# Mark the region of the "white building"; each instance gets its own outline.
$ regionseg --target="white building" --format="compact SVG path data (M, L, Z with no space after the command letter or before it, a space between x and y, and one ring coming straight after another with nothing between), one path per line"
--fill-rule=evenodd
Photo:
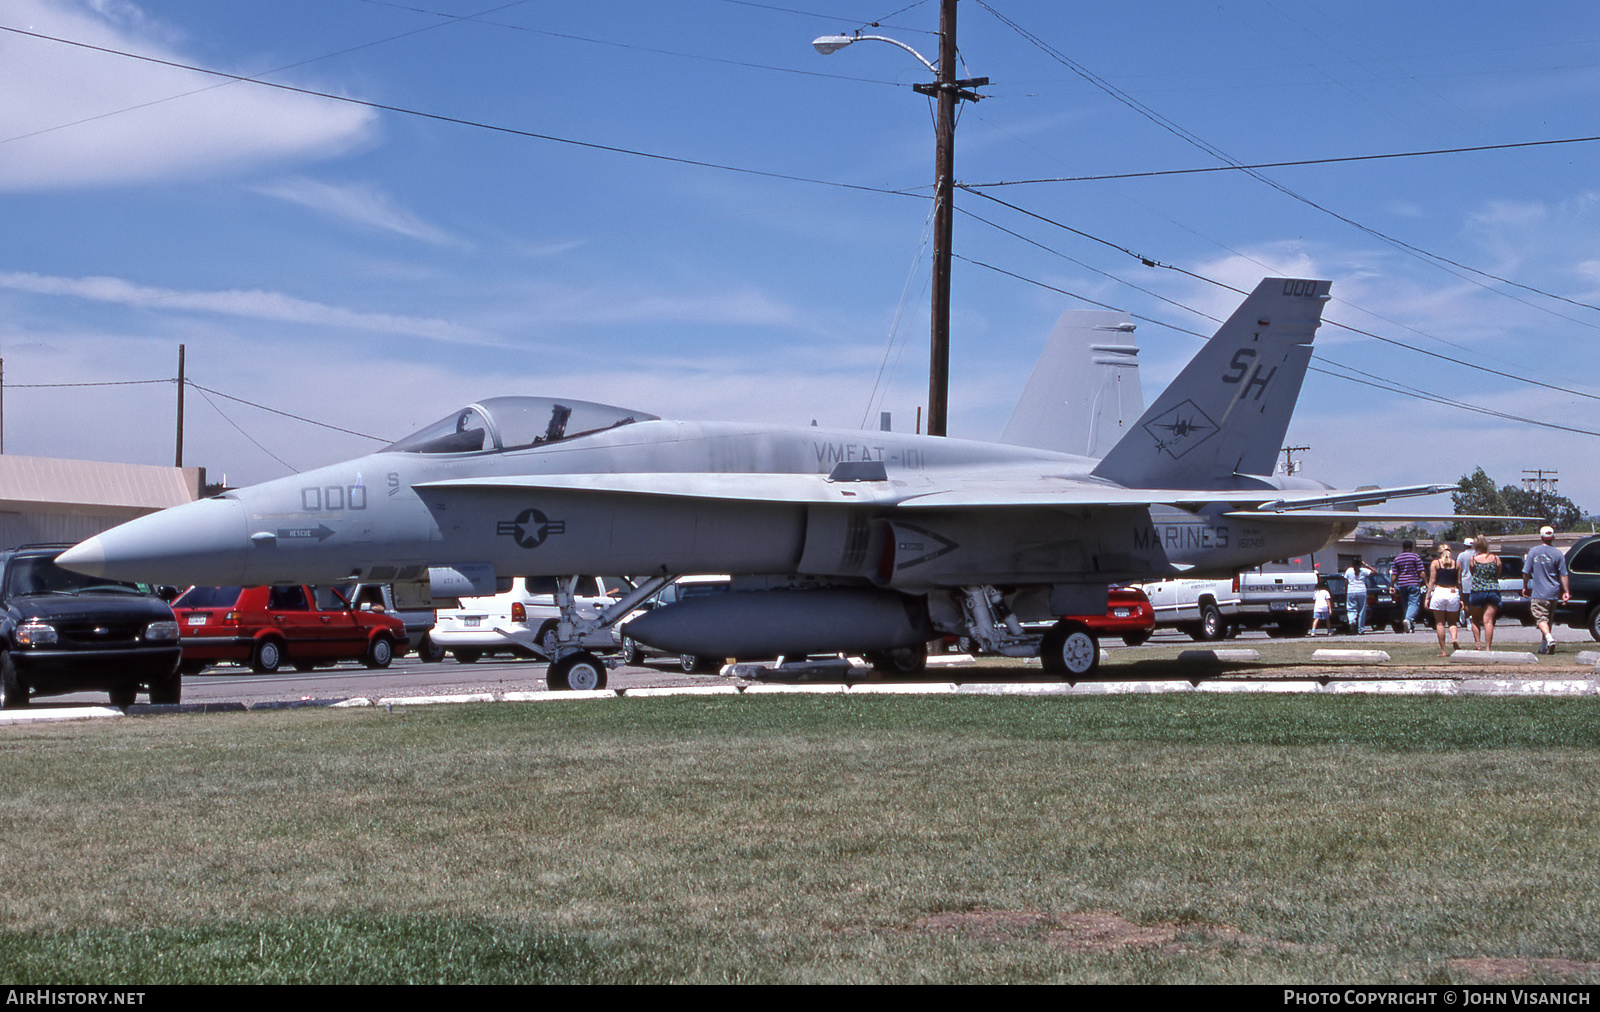
M198 499L206 478L204 467L181 468L0 454L0 549L30 543L77 542L136 517Z

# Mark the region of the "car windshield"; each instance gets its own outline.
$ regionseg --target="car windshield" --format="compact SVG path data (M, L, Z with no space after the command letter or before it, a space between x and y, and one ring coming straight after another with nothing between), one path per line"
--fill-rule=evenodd
M408 452L433 454L502 451L544 445L596 433L639 421L656 420L659 416L617 407L583 401L533 397L497 397L469 405L385 448L389 452Z
M5 593L7 597L43 594L74 595L85 592L103 592L145 594L149 592L149 587L87 575L64 569L56 565L52 557L42 556L18 556L7 569Z

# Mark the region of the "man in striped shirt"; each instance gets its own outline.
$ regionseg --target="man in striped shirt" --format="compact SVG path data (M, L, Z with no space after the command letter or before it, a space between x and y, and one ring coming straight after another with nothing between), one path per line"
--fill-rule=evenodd
M1394 585L1397 604L1404 600L1405 614L1405 626L1408 633L1414 631L1414 623L1420 607L1423 581L1426 570L1421 558L1414 550L1414 541L1407 539L1402 542L1402 552L1394 558L1391 568L1391 578Z

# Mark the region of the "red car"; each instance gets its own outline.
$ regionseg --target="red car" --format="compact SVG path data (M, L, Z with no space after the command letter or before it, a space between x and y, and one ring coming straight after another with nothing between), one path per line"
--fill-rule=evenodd
M1149 639L1155 626L1153 609L1147 595L1139 588L1111 587L1108 592L1108 607L1105 615L1087 616L1065 616L1085 624L1100 637L1111 635L1120 636L1127 646L1139 646Z
M172 603L179 627L182 651L181 672L192 674L219 660L246 663L257 673L275 672L286 661L302 672L344 660L362 660L369 668L383 668L406 650L407 638L403 621L386 613L356 610L337 590L290 585L267 587L192 587Z

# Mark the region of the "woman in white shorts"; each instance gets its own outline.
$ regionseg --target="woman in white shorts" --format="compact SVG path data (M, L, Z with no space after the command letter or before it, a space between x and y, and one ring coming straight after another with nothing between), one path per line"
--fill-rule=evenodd
M1448 545L1441 545L1436 559L1431 564L1428 572L1427 605L1433 614L1441 657L1449 656L1446 647L1446 630L1448 626L1451 650L1458 648L1458 616L1461 609L1461 570Z

